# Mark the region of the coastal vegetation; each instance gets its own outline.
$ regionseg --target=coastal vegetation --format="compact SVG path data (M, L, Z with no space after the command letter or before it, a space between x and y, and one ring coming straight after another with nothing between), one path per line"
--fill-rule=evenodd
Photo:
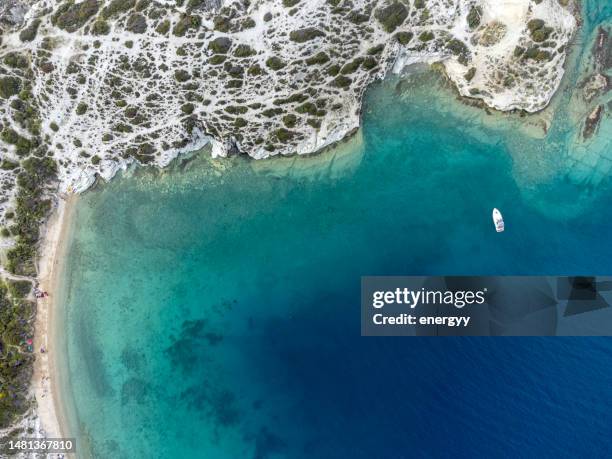
M97 13L101 3L97 0L85 0L79 3L69 0L61 5L52 17L52 21L54 25L69 32L75 32L85 25L85 23Z
M319 37L323 37L326 35L322 31L314 27L308 27L302 29L291 31L289 35L290 40L299 43L304 43Z
M527 25L530 32L531 36L535 42L543 42L548 39L554 30L553 28L546 26L544 21L540 19L534 19L529 21Z
M39 26L41 22L40 19L34 19L31 23L20 32L19 37L22 42L31 42L36 38Z
M57 170L55 161L49 157L44 158L32 157L22 161L22 170L17 177L18 188L15 211L16 215L15 222L10 231L16 238L16 245L7 252L7 269L13 273L33 277L36 273L34 262L39 235L39 226L48 213L51 207L51 201L45 197L44 186L54 178Z
M8 428L16 418L27 413L30 406L28 395L34 357L31 346L27 342L33 338L33 322L35 311L35 306L33 302L25 298L31 286L24 282L14 283L7 285L0 282L0 428Z
M396 1L376 10L375 15L376 19L379 21L386 32L391 33L395 31L404 22L408 15L408 9L404 3Z
M13 75L0 78L0 95L10 109L4 113L0 129L0 141L13 150L14 156L12 160L5 147L0 169L14 173L13 195L10 210L3 215L7 226L2 228L2 236L13 238L13 244L5 253L4 269L9 273L0 284L0 428L8 427L17 418L27 413L31 405L28 395L34 357L32 345L35 303L30 299L33 281L37 273L35 263L41 225L51 209L51 200L46 189L56 180L57 166L55 159L51 156L42 136L38 101L32 97L29 79L32 75L31 59L23 53L10 52L3 55L1 61L7 68L13 69ZM21 35L22 40L30 39Z
M21 82L19 78L14 77L10 76L0 78L0 98L7 99L14 95L18 94L21 88Z

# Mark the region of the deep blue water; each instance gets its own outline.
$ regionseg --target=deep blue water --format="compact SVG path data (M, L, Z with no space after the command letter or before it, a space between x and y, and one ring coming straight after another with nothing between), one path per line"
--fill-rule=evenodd
M462 106L439 76L424 69L402 79L389 79L368 91L361 134L347 144L316 157L280 159L255 163L241 158L213 161L204 154L164 172L138 170L83 195L77 207L65 281L67 365L75 408L74 427L82 448L89 447L96 457L310 458L515 457L608 457L612 456L612 341L604 338L411 338L361 338L359 298L361 275L406 274L612 274L612 190L598 157L611 146L605 134L586 146L579 141L571 117L559 107L547 136L526 135L519 116L486 115L482 110ZM585 19L585 43L599 21L611 16L604 3L592 3ZM503 210L508 229L501 235L494 233L489 213L494 206ZM582 61L576 54L565 84L574 84ZM594 159L589 168L575 166L585 148ZM572 94L561 92L554 104L564 108Z

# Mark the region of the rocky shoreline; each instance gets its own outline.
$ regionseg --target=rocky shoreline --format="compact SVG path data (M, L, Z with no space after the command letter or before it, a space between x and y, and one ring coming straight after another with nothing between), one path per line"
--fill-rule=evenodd
M20 29L4 34L2 54L19 52L31 67L33 84L30 91L39 104L40 142L57 160L62 191L82 191L92 184L95 174L107 180L130 161L165 166L180 153L212 142L214 156L242 153L258 159L276 155L311 153L339 140L358 127L362 96L369 83L414 62L441 62L461 94L500 110L518 109L533 112L545 107L561 80L566 47L576 26L570 5L563 6L556 0L505 0L503 8L491 0L442 2L438 0L408 2L363 0L351 2L337 0L232 2L108 1L89 0L77 3L46 0L33 2ZM7 157L15 149L5 143Z

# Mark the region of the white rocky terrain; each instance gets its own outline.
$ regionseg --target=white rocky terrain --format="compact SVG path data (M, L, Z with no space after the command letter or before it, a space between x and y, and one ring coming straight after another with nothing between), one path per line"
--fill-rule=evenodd
M57 161L62 189L79 191L90 185L96 173L109 179L119 166L134 159L164 166L181 151L192 149L212 140L216 156L239 152L258 158L279 154L310 153L338 140L358 127L361 99L365 88L373 79L383 77L394 62L396 71L407 63L440 61L462 95L483 100L487 105L502 110L519 109L531 112L544 108L563 76L564 50L575 28L575 19L563 0L418 0L402 1L346 0L171 1L101 0L67 1L41 0L28 3L13 1L14 16L24 15L22 26L6 30L2 39L3 75L22 80L16 93L0 99L4 129L12 129L20 136L34 141ZM34 132L14 118L15 105L27 104L19 94L25 90L37 107L39 121ZM4 139L1 151L4 158L17 163L25 154ZM7 64L5 55L16 53L24 66ZM12 172L4 172L5 180L11 181Z

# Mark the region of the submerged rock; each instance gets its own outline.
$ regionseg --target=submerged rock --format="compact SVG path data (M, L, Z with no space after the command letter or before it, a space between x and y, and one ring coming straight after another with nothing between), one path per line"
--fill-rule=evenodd
M583 137L585 140L590 138L595 132L601 120L602 116L604 112L604 105L598 105L588 116L585 121L585 125L583 131Z
M612 43L610 43L610 35L608 30L603 27L599 27L597 37L594 44L592 52L597 66L600 70L604 71L612 68Z
M583 88L583 92L585 100L589 102L598 96L606 92L610 89L610 84L609 77L600 73L596 73L587 79L584 83Z

